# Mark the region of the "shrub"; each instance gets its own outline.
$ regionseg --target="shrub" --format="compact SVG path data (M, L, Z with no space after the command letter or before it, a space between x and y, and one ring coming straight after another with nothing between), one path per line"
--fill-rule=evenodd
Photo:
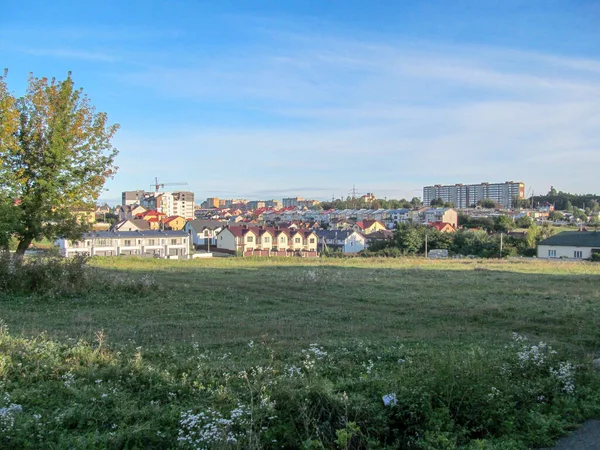
M47 256L22 257L14 256L7 252L0 252L0 292L23 294L32 294L50 297L64 296L68 297L80 295L93 291L98 292L109 291L143 295L157 289L158 285L152 276L147 275L137 278L126 277L113 275L100 269L91 267L87 265L89 258L85 256L75 256L71 258L65 258L53 255Z

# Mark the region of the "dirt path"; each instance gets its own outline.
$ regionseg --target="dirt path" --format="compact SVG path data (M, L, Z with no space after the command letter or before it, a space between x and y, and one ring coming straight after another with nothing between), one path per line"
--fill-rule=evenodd
M580 428L570 435L559 440L555 446L549 449L544 450L600 450L600 420L592 420L587 422Z

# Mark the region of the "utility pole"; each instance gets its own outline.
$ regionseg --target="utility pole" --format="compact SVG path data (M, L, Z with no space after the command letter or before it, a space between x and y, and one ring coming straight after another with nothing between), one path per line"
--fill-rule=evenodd
M428 235L426 232L425 239L425 257L428 258Z

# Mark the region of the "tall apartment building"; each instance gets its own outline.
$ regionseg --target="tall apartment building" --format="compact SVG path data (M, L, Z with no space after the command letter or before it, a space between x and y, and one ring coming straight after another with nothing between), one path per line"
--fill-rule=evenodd
M168 216L178 215L188 219L194 219L194 192L146 192L140 201L140 205L148 209L154 209L167 215Z
M146 192L143 190L137 190L135 191L128 191L122 192L122 206L126 206L136 204L140 204L141 200Z
M284 208L289 207L295 207L299 206L299 203L304 201L305 200L301 197L295 197L291 198L283 198L282 203Z
M315 200L308 200L301 197L294 197L292 198L283 198L282 204L284 208L289 207L306 207L308 208L313 207L320 203L319 201Z
M219 208L221 204L221 200L218 198L207 198L203 205L206 208Z
M503 183L491 183L485 182L478 184L465 185L465 184L427 186L423 188L423 206L430 206L431 201L439 198L446 202L452 203L458 208L467 208L471 207L481 200L490 199L506 208L512 208L513 204L513 199L516 197L523 199L525 195L525 190L524 183L520 182L507 181Z

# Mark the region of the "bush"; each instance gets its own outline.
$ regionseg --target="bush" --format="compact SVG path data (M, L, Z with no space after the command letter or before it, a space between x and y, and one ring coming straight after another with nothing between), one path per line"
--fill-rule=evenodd
M598 262L600 262L600 252L595 252L597 253L592 253L591 257L591 261Z
M361 343L340 348L323 348L315 344L296 353L281 355L266 343L249 343L239 355L215 353L192 346L176 353L166 349L154 358L142 354L140 348L122 348L116 353L103 345L104 336L98 333L96 343L59 344L43 335L33 339L13 338L0 322L0 446L4 448L214 448L409 448L413 449L467 448L526 448L548 444L576 422L598 412L598 374L584 365L568 361L544 342L531 343L517 334L505 348L488 349L478 346L437 348L420 345L379 348Z
M22 257L13 255L8 252L0 252L0 292L19 294L32 294L50 297L64 296L69 297L76 296L91 292L104 292L108 291L135 294L146 294L159 287L152 276L146 275L139 278L131 278L113 275L99 269L88 266L88 256L75 256L71 258L65 258L58 256L46 256Z

